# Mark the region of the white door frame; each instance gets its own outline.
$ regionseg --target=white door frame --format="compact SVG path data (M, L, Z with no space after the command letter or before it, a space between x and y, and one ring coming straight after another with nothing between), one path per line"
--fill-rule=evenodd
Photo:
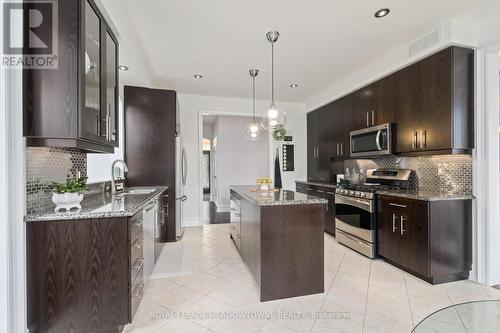
M0 278L0 293L3 297L0 301L0 332L24 332L27 326L26 307L26 281L25 258L25 225L24 220L25 210L25 141L23 137L22 80L22 71L18 69L0 69L0 206L0 266L2 270ZM12 24L10 34L22 35L22 19ZM3 36L3 27L0 27L1 36ZM2 8L0 14L3 18Z
M474 263L471 278L478 282L490 285L500 284L500 262L497 257L500 252L500 192L499 188L500 180L500 152L499 135L500 113L499 77L500 61L499 55L500 43L495 43L476 51L476 111L475 115L476 141L473 159L473 173L474 193L476 197L474 208Z
M198 136L198 157L199 161L198 166L198 184L200 199L198 203L199 207L199 225L203 225L203 205L202 201L203 195L203 188L201 180L201 176L203 172L202 164L200 160L203 153L203 115L207 114L219 116L242 116L251 118L252 116L251 110L243 111L245 110L225 110L221 109L199 108L198 111L198 127L199 131ZM272 137L269 133L269 141L268 143L271 151L272 145ZM269 172L271 175L271 168ZM219 188L217 184L217 190Z

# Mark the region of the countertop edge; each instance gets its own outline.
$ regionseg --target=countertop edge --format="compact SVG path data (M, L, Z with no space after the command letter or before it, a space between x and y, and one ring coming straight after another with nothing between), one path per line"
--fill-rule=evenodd
M426 195L427 194L409 193L396 193L388 191L377 191L376 194L379 195L394 197L410 199L422 201L427 201L431 202L440 201L466 200L472 200L477 199L472 195L443 195L435 194L437 195L432 194Z
M249 196L244 191L237 189L238 185L232 185L234 186L229 186L230 190L237 193L247 200L259 206L263 207L282 206L308 205L312 205L317 204L324 205L328 204L328 200L321 198L302 200L287 201L273 202L259 201L259 200ZM291 192L297 193L299 192L292 191Z
M156 190L150 194L133 208L126 211L116 212L109 212L105 213L101 212L95 212L77 213L71 214L59 213L48 214L48 213L40 215L36 214L26 214L23 219L25 223L42 222L76 220L74 221L83 220L105 218L131 217L140 211L150 201L158 197L169 188L166 186L140 186L140 188L156 188Z

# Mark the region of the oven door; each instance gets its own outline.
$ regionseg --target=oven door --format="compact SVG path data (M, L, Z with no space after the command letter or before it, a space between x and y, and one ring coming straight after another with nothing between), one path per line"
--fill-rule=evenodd
M351 157L359 157L392 154L391 129L391 124L385 124L383 125L377 126L351 132Z
M375 200L357 198L336 194L335 199L336 228L346 233L353 235L371 243L375 242Z

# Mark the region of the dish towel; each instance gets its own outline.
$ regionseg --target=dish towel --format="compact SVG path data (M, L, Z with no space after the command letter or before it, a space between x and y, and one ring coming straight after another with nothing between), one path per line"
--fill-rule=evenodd
M277 147L276 152L276 154L274 170L274 184L275 188L282 188L281 170L280 166L279 155L279 150Z

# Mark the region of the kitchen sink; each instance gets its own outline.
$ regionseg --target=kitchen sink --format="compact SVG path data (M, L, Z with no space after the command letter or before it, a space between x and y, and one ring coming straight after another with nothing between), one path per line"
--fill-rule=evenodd
M124 194L147 194L152 193L157 190L155 189L128 189L124 191Z

